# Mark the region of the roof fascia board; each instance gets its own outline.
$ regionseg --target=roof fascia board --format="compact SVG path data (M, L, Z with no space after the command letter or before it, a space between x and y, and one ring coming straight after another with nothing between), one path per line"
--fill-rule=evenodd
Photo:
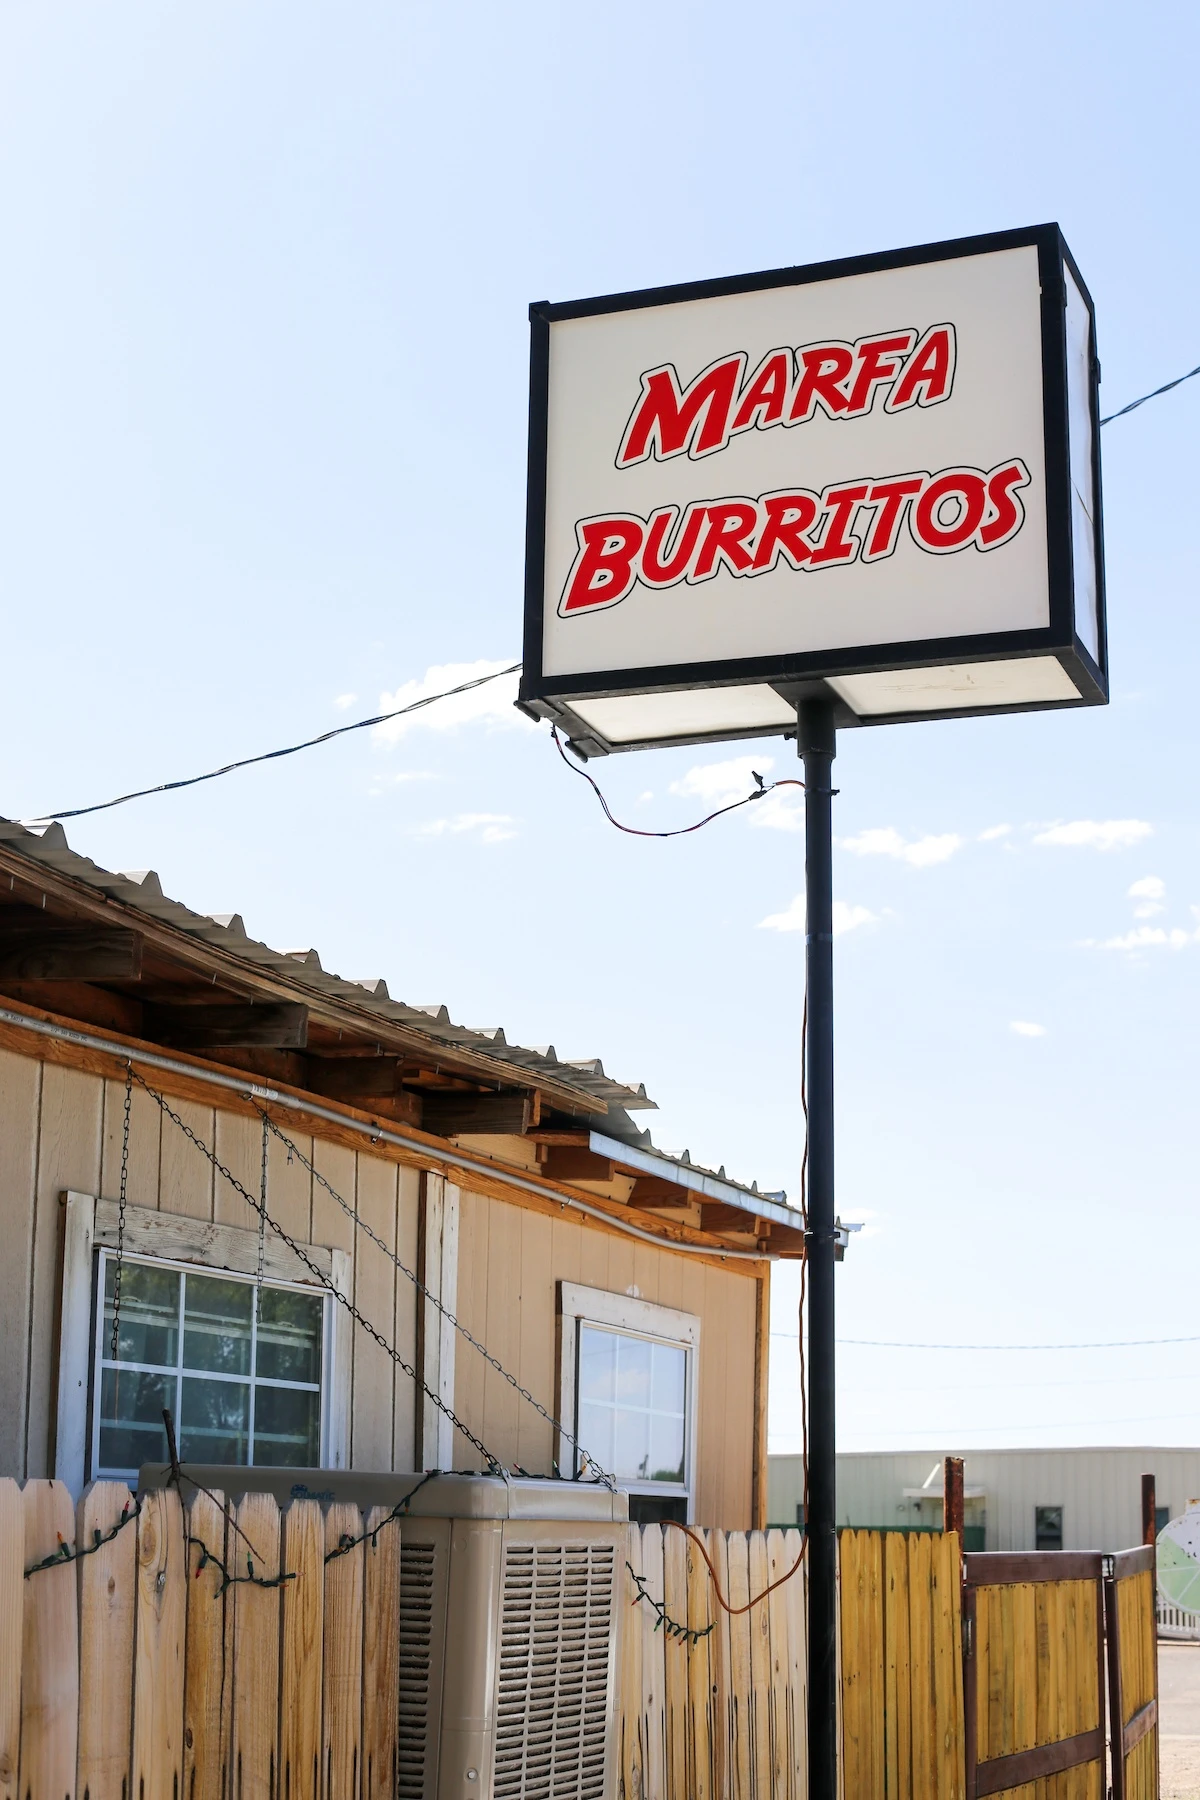
M639 1150L621 1141L594 1131L589 1136L589 1150L632 1172L665 1179L706 1199L735 1207L752 1215L794 1228L803 1222L799 1211L680 1163L665 1155Z

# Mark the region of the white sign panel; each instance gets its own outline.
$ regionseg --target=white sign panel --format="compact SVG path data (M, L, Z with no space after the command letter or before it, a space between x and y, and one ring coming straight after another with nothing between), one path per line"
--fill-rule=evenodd
M529 546L523 703L534 713L562 717L576 742L590 750L778 731L795 720L795 699L821 681L837 696L844 723L1098 701L1105 696L1094 332L1090 302L1055 226L839 264L533 310Z

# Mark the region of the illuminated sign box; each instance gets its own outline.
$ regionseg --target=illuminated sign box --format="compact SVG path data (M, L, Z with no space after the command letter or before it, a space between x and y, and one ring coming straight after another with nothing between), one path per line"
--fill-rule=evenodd
M1090 297L1057 226L1048 225L844 261L564 304L533 305L525 650L520 702L531 715L557 719L584 753L775 734L794 728L799 698L832 696L842 725L1105 703L1107 692L1094 314Z

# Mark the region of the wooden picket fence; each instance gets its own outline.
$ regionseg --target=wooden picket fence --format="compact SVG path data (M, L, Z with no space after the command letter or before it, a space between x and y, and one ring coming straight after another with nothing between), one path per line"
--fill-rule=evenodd
M282 1514L270 1495L246 1494L231 1515L256 1552L249 1569L245 1544L227 1524L220 1497L198 1492L184 1507L174 1489L148 1495L128 1523L109 1535L132 1503L128 1489L113 1481L93 1484L76 1508L59 1482L0 1480L0 1797L4 1800L183 1800L379 1800L396 1795L400 1629L363 1633L363 1617L400 1618L400 1525L383 1510L296 1500ZM25 1570L77 1543L82 1555L50 1564L24 1580ZM282 1565L295 1576L279 1586L259 1585L277 1579ZM225 1588L225 1568L239 1580Z
M621 1650L619 1800L807 1800L806 1725L807 1674L804 1569L746 1614L733 1618L715 1603L708 1567L687 1536L667 1526L629 1526L629 1564L675 1625L702 1636L668 1635L652 1607L639 1599L632 1579L627 1590L635 1607L626 1621ZM735 1532L699 1531L730 1605L736 1609L784 1574L795 1564L802 1544L799 1531Z
M957 1535L844 1530L839 1537L844 1792L847 1800L961 1800L966 1793L959 1551Z
M297 1499L281 1513L270 1495L247 1494L226 1518L222 1498L198 1492L184 1506L173 1489L146 1496L137 1512L124 1485L100 1481L75 1506L61 1483L0 1481L0 1800L373 1800L422 1791L401 1763L398 1700L404 1640L400 1548L404 1523L383 1510ZM1156 1800L1157 1714L1153 1552L967 1556L965 1661L958 1542L954 1534L840 1533L840 1631L843 1800L974 1800L1002 1789L1016 1800L1100 1800L1105 1790L1107 1687L1114 1800ZM618 1672L618 1792L621 1800L807 1800L805 1570L735 1618L716 1605L708 1568L688 1538L668 1526L628 1527L630 1570ZM734 1608L790 1570L800 1550L799 1532L699 1532ZM393 1620L395 1629L363 1630L366 1619Z

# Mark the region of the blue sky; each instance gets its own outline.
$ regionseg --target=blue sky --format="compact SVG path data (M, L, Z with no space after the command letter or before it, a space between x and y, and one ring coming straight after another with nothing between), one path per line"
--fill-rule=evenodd
M1200 19L1186 6L855 7L317 5L7 7L0 21L0 204L8 272L0 291L0 577L7 651L0 811L24 817L199 769L343 722L449 670L520 655L527 302L799 262L1058 218L1096 298L1106 412L1200 361L1195 187ZM839 1173L842 1215L867 1221L839 1275L840 1332L850 1338L1012 1343L1200 1333L1195 1082L1200 968L1196 517L1200 380L1106 428L1103 441L1113 704L1103 711L845 733L837 765ZM393 993L642 1079L660 1104L655 1139L770 1187L798 1188L801 933L777 929L803 883L795 808L742 815L670 845L623 839L503 697L470 717L341 742L290 762L73 824L71 843L110 867L157 867L167 891L200 910L241 910L251 932L280 947L314 944L339 973L386 976ZM1195 1346L1042 1355L843 1350L840 1430L844 1447L1200 1441ZM613 758L598 771L616 806L636 823L677 825L742 784L736 747ZM772 1426L778 1448L795 1447L794 1270L777 1281ZM771 743L750 760L792 774L790 748Z

